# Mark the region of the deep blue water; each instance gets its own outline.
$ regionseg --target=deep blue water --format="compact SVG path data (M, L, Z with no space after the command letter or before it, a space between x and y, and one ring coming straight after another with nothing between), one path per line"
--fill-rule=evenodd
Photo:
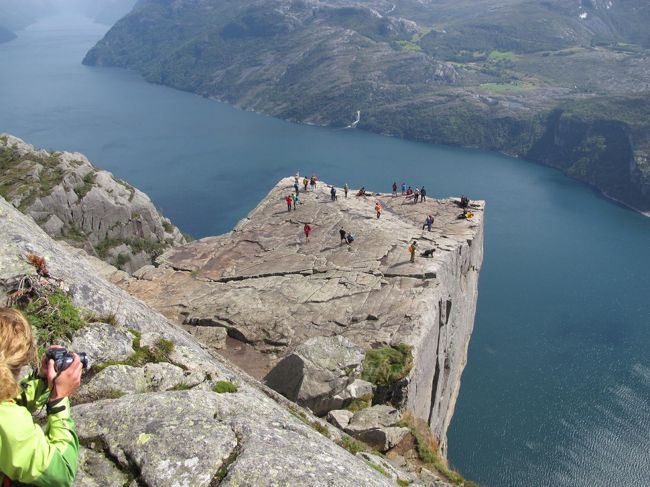
M393 180L426 186L432 196L467 195L487 200L485 254L476 324L457 408L449 433L450 461L469 478L489 486L650 486L650 378L650 219L608 201L551 169L494 154L409 142L356 131L339 131L296 125L245 112L193 95L145 83L136 74L116 69L83 67L79 61L107 29L79 17L60 17L37 23L9 44L0 44L0 130L14 134L37 146L83 152L95 163L144 190L181 229L197 237L225 232L248 213L279 178L300 171L304 174L316 173L326 181L388 191Z

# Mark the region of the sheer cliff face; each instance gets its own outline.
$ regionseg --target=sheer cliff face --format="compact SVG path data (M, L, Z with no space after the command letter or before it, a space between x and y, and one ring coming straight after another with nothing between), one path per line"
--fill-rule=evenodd
M120 285L178 322L203 328L226 327L230 336L247 342L263 353L259 356L272 361L312 336L343 335L364 349L380 345L406 343L414 347L415 364L407 386L405 406L430 424L444 451L447 430L453 411L474 320L478 275L482 260L483 202L474 203L472 220L458 220L461 211L452 200L431 200L416 204L402 196L378 195L371 197L344 197L340 187L337 200L331 201L330 188L321 182L315 191L301 192L296 210L288 211L285 199L293 190L293 177L281 181L247 218L229 234L203 239L167 252L158 259L159 267L144 268ZM407 247L415 239L419 248L415 263L410 263ZM342 229L356 236L352 245L342 243L338 232ZM436 218L430 232L422 227L428 214ZM308 222L313 229L307 241L303 233L303 225ZM383 207L380 219L375 216L376 201ZM425 250L434 250L430 259L418 255ZM251 363L240 363L245 369Z

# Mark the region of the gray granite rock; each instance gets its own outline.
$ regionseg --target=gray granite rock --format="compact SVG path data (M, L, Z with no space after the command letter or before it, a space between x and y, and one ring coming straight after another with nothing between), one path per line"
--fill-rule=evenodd
M99 372L88 382L83 384L75 395L76 402L89 402L107 398L113 398L120 395L129 394L142 393L147 391L149 387L145 375L144 369L125 365L111 365Z
M327 417L327 421L334 426L342 430L346 428L350 421L354 413L350 411L346 410L333 410L328 412Z
M350 435L366 443L372 447L384 452L397 445L409 432L408 428L396 426L401 418L400 412L391 406L377 405L362 410L354 414L347 425L344 429Z
M133 336L125 330L116 326L104 323L93 323L77 332L72 340L71 347L72 351L86 352L93 363L100 363L110 361L119 361L124 360L130 356L133 352L132 344Z
M179 230L158 212L148 196L123 181L117 179L109 172L98 170L81 153L51 152L36 149L20 139L7 134L0 134L0 149L8 148L15 156L15 162L5 170L2 176L2 183L9 200L35 219L50 236L65 239L72 244L93 253L99 244L106 250L100 256L131 273L142 265L148 264L165 248L183 243L185 239ZM46 178L50 184L46 189L38 182ZM140 251L142 241L149 250Z
M333 409L338 409L344 405L346 398L339 396L352 380L351 375L359 369L364 357L364 351L342 336L338 335L333 337L315 337L298 346L291 354L286 357L265 377L264 382L270 387L279 392L289 399L310 409L317 415L323 415Z
M103 454L81 446L79 455L77 472L73 486L76 487L107 487L124 486L129 480L130 475L120 469Z

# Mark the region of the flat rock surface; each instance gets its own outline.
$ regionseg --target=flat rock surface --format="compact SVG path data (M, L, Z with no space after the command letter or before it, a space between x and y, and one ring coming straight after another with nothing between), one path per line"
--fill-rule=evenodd
M147 279L130 280L126 288L170 317L189 324L215 325L228 328L231 334L263 348L296 345L313 336L342 334L362 346L404 340L416 324L419 302L426 297L428 288L435 287L441 270L451 265L449 255L459 253L482 229L483 202L473 204L474 219L457 220L461 212L454 200L432 200L414 204L402 196L381 195L369 197L344 196L340 187L338 201L331 201L328 186L320 182L315 190L300 194L301 203L295 211L288 211L283 198L292 193L293 177L280 181L265 199L228 235L206 238L171 250L159 258L160 268L147 272ZM356 240L350 245L340 243L339 232L341 228L353 234ZM419 248L415 263L410 263L407 247L415 239ZM428 214L435 218L431 233L422 227ZM314 230L308 240L304 238L303 227L308 222ZM374 207L378 200L384 208L380 219L376 219ZM424 249L436 249L430 259L418 256Z

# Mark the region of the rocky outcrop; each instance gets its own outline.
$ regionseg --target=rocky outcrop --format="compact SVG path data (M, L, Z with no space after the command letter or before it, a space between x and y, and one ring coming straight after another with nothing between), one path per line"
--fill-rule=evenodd
M147 195L126 183L115 178L111 173L97 169L81 153L53 152L39 150L15 137L3 133L0 137L0 194L21 211L31 216L52 238L64 240L72 245L83 248L87 251L128 272L132 272L146 264L169 247L186 242L184 236L170 221L159 213Z
M83 449L77 486L124 485L133 480L139 485L174 486L243 486L307 485L314 486L392 486L394 482L329 439L341 438L340 434L295 405L288 406L288 402L202 347L190 335L144 304L106 281L82 256L48 237L31 219L0 198L0 281L21 274L34 272L23 257L28 253L47 256L49 273L61 279L72 295L75 305L91 310L97 316L112 315L117 324L113 334L105 325L88 324L93 331L85 330L78 334L76 344L82 347L92 335L99 340L117 340L119 352L97 350L100 360L125 356L124 342L129 333L133 336L132 348L164 346L168 355L156 366L136 363L111 372L113 378L133 376L145 390L135 387L133 393L118 390L72 409ZM101 382L100 374L86 376L84 387ZM111 382L119 389L124 380ZM159 378L173 381L166 385ZM109 374L109 366L102 372Z
M478 279L483 249L483 202L472 203L473 219L459 219L460 210L454 200L430 200L415 205L405 198L379 194L374 197L344 197L340 188L337 201L331 201L329 188L320 182L316 190L300 194L298 209L289 211L283 199L292 192L293 178L281 180L263 201L227 235L206 238L166 252L157 261L160 267L150 269L138 279L115 276L120 285L177 322L193 326L226 328L230 337L249 343L262 353L259 358L273 364L313 337L341 335L363 349L401 343L411 345L414 365L404 384L403 405L417 417L427 420L444 453L446 446L446 432L452 416L474 321ZM413 239L418 243L418 257L410 264L407 247ZM351 246L338 239L341 228L356 236ZM436 218L430 232L422 227L428 214ZM384 208L380 219L376 218L374 207L377 200ZM314 229L307 241L303 233L305 222ZM430 259L419 255L425 250L433 251ZM252 362L248 359L238 364L246 369ZM279 387L289 398L298 396Z
M317 415L323 415L332 410L341 408L352 400L368 392L372 395L372 385L368 383L366 389L356 384L351 390L347 388L353 385L354 370L359 370L364 357L364 351L342 336L330 337L315 337L298 346L292 353L288 355L265 377L264 382L270 387L279 392L292 401L310 409Z

